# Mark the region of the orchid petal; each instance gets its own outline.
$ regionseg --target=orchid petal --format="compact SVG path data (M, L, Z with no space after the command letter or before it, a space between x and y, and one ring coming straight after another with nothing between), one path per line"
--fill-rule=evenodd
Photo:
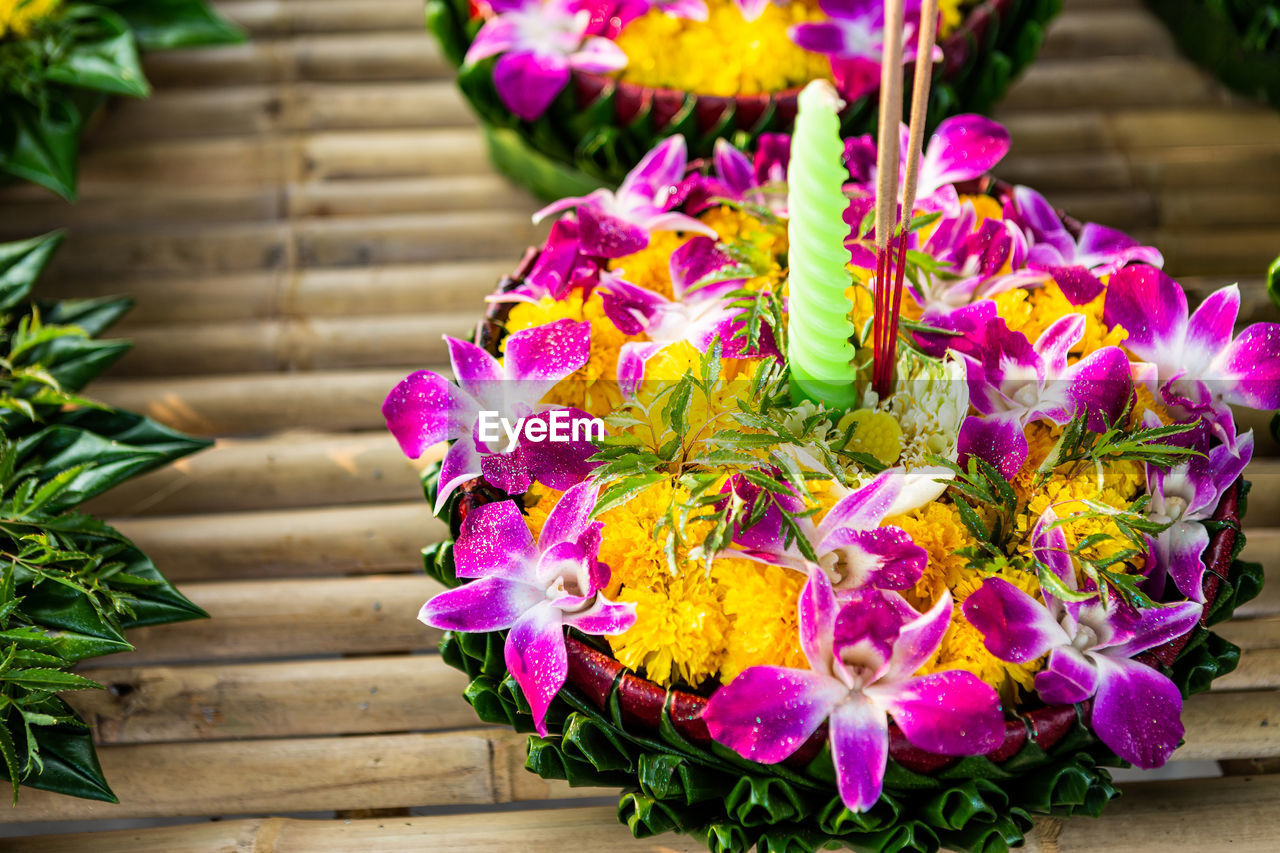
M619 70L625 67L628 61L626 53L614 42L606 38L594 37L585 40L581 47L567 58L571 68L590 73L606 73Z
M750 760L766 764L778 763L795 752L848 694L848 688L835 679L817 672L768 666L755 666L747 669L712 695L705 706L702 717L712 738Z
M997 122L979 115L968 114L949 117L939 125L928 144L920 165L919 196L925 198L944 185L974 179L990 171L1009 152L1010 136L1007 130Z
M839 795L846 807L855 812L864 812L872 808L881 796L888 754L888 723L885 711L865 697L856 694L837 708L831 716L829 736Z
M964 617L983 635L985 648L997 658L1014 663L1027 663L1045 654L1053 647L1070 643L1071 639L1043 605L1015 586L1002 578L989 577L985 579L981 587L967 597L963 605Z
M509 18L498 16L486 21L477 33L466 53L462 63L468 66L484 59L509 51L520 43L520 33L517 23Z
M538 547L544 550L556 543L577 541L592 523L591 515L599 495L599 486L593 483L584 482L565 492L548 515L538 539Z
M587 610L576 613L566 613L563 617L564 623L588 635L616 635L624 632L634 625L636 617L636 605L632 603L615 603L597 595L594 604Z
M899 679L912 675L931 658L936 651L950 625L954 605L950 591L945 589L938 601L924 614L917 614L909 621L902 625L890 662L888 678Z
M504 368L506 379L515 384L512 395L530 403L538 402L557 382L581 368L587 363L590 351L590 323L563 319L548 324L519 331L505 339Z
M683 136L675 135L668 138L648 152L624 179L617 193L619 200L629 209L645 209L650 213L668 210L671 192L683 177L687 162L687 147Z
M457 577L470 578L492 576L533 581L531 567L535 551L533 537L517 504L512 499L473 507L464 518L453 550Z
M1129 404L1132 391L1132 380L1129 360L1119 347L1107 346L1092 352L1062 373L1058 381L1066 383L1067 413L1074 416L1087 414L1089 429L1100 431L1118 423Z
M1174 582L1181 593L1198 602L1205 601L1203 582L1206 569L1202 557L1209 544L1209 534L1204 525L1196 521L1174 521L1171 526L1158 534L1156 552L1161 567Z
M507 578L486 577L440 593L423 606L417 618L425 624L439 629L469 632L490 632L509 628L527 612L545 600L543 592L536 587Z
M1159 361L1162 354L1181 348L1187 325L1187 303L1185 293L1175 281L1154 267L1137 265L1123 268L1112 275L1109 280L1104 306L1103 322L1108 326L1121 326L1129 333L1124 345L1137 356L1145 360Z
M939 755L979 755L996 750L1004 740L1005 724L997 692L968 671L950 670L910 679L902 683L883 688L877 685L867 689L868 695L887 708L908 741L920 748Z
M1248 327L1224 350L1216 357L1210 369L1213 381L1224 386L1220 391L1227 402L1265 411L1280 409L1280 323L1259 323Z
M669 269L675 297L677 301L684 300L688 291L706 277L723 269L732 263L731 259L718 248L714 239L704 236L697 236L686 242L672 253L669 264ZM721 284L733 285L745 279L745 278L727 280ZM698 291L694 299L702 299L704 289Z
M444 440L448 435L448 415L450 407L450 384L442 377L430 371L417 371L403 380L390 392L382 406L382 412L388 427L406 456L416 460L431 446Z
M570 78L570 67L565 57L518 50L502 54L493 67L494 84L501 101L516 115L526 121L532 121L542 115L568 82Z
M578 209L582 250L587 254L612 259L626 256L642 250L649 244L650 236L646 229L633 221L612 215L592 205L581 205Z
M1083 305L1093 301L1105 290L1105 286L1087 267L1079 265L1051 266L1039 267L1049 274L1067 299L1073 305Z
M1016 416L997 416L986 418L970 415L961 426L958 439L959 465L967 466L967 460L971 457L981 458L994 466L1007 478L1012 478L1021 469L1030 453L1023 427Z
M1057 375L1066 369L1068 353L1079 343L1084 334L1086 326L1086 319L1084 314L1066 314L1048 327L1040 336L1034 345L1034 349L1044 362L1047 375Z
M437 486L437 497L433 511L439 515L453 491L463 483L481 476L482 472L482 458L476 447L474 440L469 434L458 438L447 450L442 460Z
M552 701L567 679L568 663L560 611L545 601L533 608L511 627L504 649L505 663L530 704L534 724L539 734L546 736L545 715Z
M1092 725L1102 742L1123 759L1142 769L1151 769L1163 765L1176 748L1184 733L1181 717L1182 697L1173 682L1153 669L1135 661L1092 654L1098 669L1098 687L1092 713Z
M714 146L713 163L715 173L720 182L738 198L758 185L751 160L736 147L723 138L718 138Z
M1098 670L1091 657L1070 645L1062 645L1051 650L1044 669L1035 676L1036 691L1044 702L1051 704L1074 704L1083 702L1095 694L1098 684Z
M833 659L832 637L838 607L833 589L829 579L821 569L813 567L803 588L797 605L800 643L810 665L816 671L830 672Z
M1203 605L1196 601L1185 601L1177 604L1136 609L1127 615L1123 612L1113 617L1118 635L1130 638L1121 644L1105 648L1101 653L1109 657L1128 658L1187 634L1197 626L1203 612ZM1103 644L1099 644L1098 649L1103 650Z

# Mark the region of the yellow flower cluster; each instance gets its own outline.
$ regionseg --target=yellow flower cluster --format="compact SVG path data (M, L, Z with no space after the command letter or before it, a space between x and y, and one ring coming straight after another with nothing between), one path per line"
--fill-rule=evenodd
M917 609L924 611L933 606L946 590L952 593L954 607L949 627L938 650L922 669L922 674L954 669L962 669L972 672L985 682L1001 691L1006 701L1013 701L1014 686L1030 691L1036 673L1043 665L1042 660L1019 665L1002 661L986 650L982 636L963 616L962 606L965 599L981 585L983 577L969 567L968 559L957 552L976 543L965 528L955 507L951 504L934 502L903 516L888 519L886 523L903 527L917 545L928 551L928 562L920 581L906 596ZM1000 575L1035 597L1039 598L1038 583L1035 577L1025 572L1007 571Z
M1120 346L1129 334L1120 326L1108 328L1102 321L1105 293L1084 305L1072 305L1056 282L1047 280L1044 286L1030 290L1018 288L998 295L994 300L999 314L1011 330L1021 332L1032 343L1056 321L1069 314L1083 314L1086 321L1085 332L1079 343L1070 352L1076 358L1105 346Z
M11 34L19 39L29 36L37 22L50 16L60 4L62 0L0 0L0 39Z
M656 534L671 501L673 485L663 480L619 508L611 509L599 518L604 524L599 559L609 565L613 573L605 594L614 600L637 604L637 622L625 633L608 638L615 656L621 663L664 685L679 683L695 686L717 676L727 680L751 665L768 664L803 667L806 663L799 646L796 604L804 577L793 571L737 558L718 558L709 571L682 551L675 575L669 569L663 547ZM537 486L526 500L528 525L536 536L559 495ZM686 536L697 537L697 531L690 529Z
M620 73L621 79L636 84L716 96L747 95L778 92L800 86L814 79L831 79L827 56L803 50L792 42L787 33L794 24L825 19L814 0L794 0L785 6L768 5L758 19L746 22L734 0L707 0L708 18L702 22L672 17L656 7L628 25L615 41L628 57L628 64Z
M557 384L542 401L549 404L575 407L601 418L617 408L622 400L616 379L618 355L622 345L633 338L622 333L605 314L601 297L594 292L585 302L580 291L574 291L559 302L548 296L535 303L519 302L512 307L505 325L509 334L564 319L590 323L590 354L586 365Z

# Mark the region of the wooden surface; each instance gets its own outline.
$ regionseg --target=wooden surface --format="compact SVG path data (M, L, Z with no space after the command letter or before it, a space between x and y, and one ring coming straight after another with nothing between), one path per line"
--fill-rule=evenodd
M219 438L215 449L121 488L95 504L154 557L212 619L133 632L136 652L96 661L87 673L109 689L75 697L96 728L103 764L122 801L117 807L24 791L20 806L4 810L0 850L83 851L560 851L681 851L698 849L677 836L635 842L598 797L609 792L569 790L523 772L522 737L479 725L459 695L464 680L433 654L437 636L414 620L434 586L420 574L418 549L445 534L422 502L416 472L383 431L377 405L404 372L442 363L441 333L466 333L489 290L532 238L532 201L490 172L474 125L421 23L421 0L223 0L222 9L249 28L254 39L243 46L149 57L156 94L148 103L116 103L85 149L81 202L72 208L28 186L0 193L0 236L24 236L62 225L71 233L45 284L46 296L134 295L140 303L124 327L138 347L94 392L186 430ZM1075 215L1128 229L1164 250L1170 272L1199 294L1239 279L1248 320L1269 316L1261 276L1280 246L1280 115L1233 99L1175 54L1161 27L1134 2L1068 0L1038 64L1015 86L1000 113L1016 140L1000 175L1036 186ZM1280 830L1280 776L1133 783L1102 819L1040 823L1028 847L1042 851L1275 850ZM1228 773L1274 769L1280 756L1280 583L1222 630L1245 649L1240 669L1187 706L1188 737L1177 758L1222 761ZM1280 458L1261 440L1268 456L1253 465L1249 555L1280 572Z

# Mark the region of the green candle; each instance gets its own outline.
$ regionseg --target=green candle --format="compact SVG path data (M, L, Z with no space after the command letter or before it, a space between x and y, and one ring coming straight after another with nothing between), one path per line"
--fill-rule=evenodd
M787 177L789 222L788 358L791 367L793 399L806 398L833 408L849 409L856 405L854 350L848 339L853 331L849 316L852 306L845 293L851 282L847 267L851 256L844 244L849 229L843 218L847 203L842 187L850 178L843 164L843 150L838 113L842 103L831 84L820 80L809 83L800 94Z

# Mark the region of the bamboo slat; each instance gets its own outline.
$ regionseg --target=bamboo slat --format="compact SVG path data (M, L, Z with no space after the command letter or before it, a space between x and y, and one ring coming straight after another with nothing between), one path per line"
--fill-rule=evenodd
M473 806L553 798L599 796L599 790L569 788L566 784L545 781L521 769L527 736L496 729L440 733L109 746L98 749L102 767L121 803L113 804L73 799L39 791L25 791L19 806L0 812L0 823L261 813L265 804L277 812L404 808L431 805Z
M611 805L547 810L340 821L261 819L102 833L92 836L96 853L205 853L210 850L249 851L256 853L356 853L419 853L428 842L433 853L473 853L480 850L519 850L523 853L560 853L568 844L593 853L700 853L706 848L697 841L670 834L643 840L632 839ZM1040 820L1024 849L1031 853L1126 853L1146 849L1232 850L1238 853L1272 853L1280 824L1280 814L1272 807L1280 792L1280 776L1205 780L1194 783L1146 783L1126 786L1126 795L1110 805L1105 819ZM65 835L40 838L42 853L79 853L85 836ZM20 849L0 839L0 852Z
M90 512L105 516L174 514L329 506L422 498L417 469L439 457L438 449L431 449L415 464L405 458L388 432L366 434L333 435L289 434L263 439L222 441L210 450L124 484L86 505Z
M383 426L380 406L390 390L412 370L428 367L447 376L449 369L442 365L422 365L382 370L311 372L304 383L296 375L268 373L175 379L166 378L118 380L94 385L94 398L118 407L138 411L187 433L211 436L245 435L288 430L302 424L327 431L376 430Z
M219 9L231 19L248 30L251 36L286 36L300 33L386 31L420 30L422 23L422 6L415 0L387 0L374 4L358 0L324 0L320 2L305 0L220 0Z
M147 667L92 669L80 673L107 686L106 690L77 691L65 697L94 728L95 740L101 744L114 744L383 733L462 728L478 724L474 712L461 697L468 678L433 655L213 666Z
M219 276L143 277L128 274L64 276L49 283L49 295L64 298L92 298L130 293L139 304L126 318L121 328L174 323L219 323L296 316L347 317L472 311L476 316L482 299L513 266L511 257L470 261L338 269L272 270Z
M1037 61L1096 58L1122 56L1127 57L1141 56L1168 57L1175 55L1176 51L1166 29L1152 16L1134 8L1082 11L1070 4L1053 22Z
M108 666L200 661L257 660L293 657L351 655L434 650L441 632L422 625L415 619L422 604L441 588L436 582L423 576L404 575L330 579L187 583L182 592L211 615L209 619L137 629L127 635L137 651L97 659L95 665Z
M470 126L474 121L455 85L449 80L361 83L294 83L281 86L249 86L175 90L158 94L147 100L117 102L93 138L96 146L130 144L145 140L272 134L327 130L371 130L381 128L452 128Z
M1116 109L1136 109L1156 103L1166 107L1198 107L1225 101L1222 90L1209 76L1184 60L1174 57L1119 56L1094 58L1084 62L1065 60L1046 60L1033 63L1002 100L1002 110L1039 110L1048 105L1062 109L1091 108Z
M149 80L161 91L181 87L207 87L309 81L369 82L383 80L450 79L453 71L441 55L436 42L426 32L415 29L402 31L317 34L280 40L254 39L239 45L184 51L167 51L148 54L145 58L145 68Z
M466 312L376 317L278 319L201 325L150 326L132 329L133 351L112 370L115 377L195 376L213 374L376 368L438 364L448 358L444 336L464 337L475 328L479 312Z
M446 537L446 524L434 518L424 499L401 503L294 510L112 519L111 523L137 543L172 580L183 582L390 573L421 569L421 547Z

